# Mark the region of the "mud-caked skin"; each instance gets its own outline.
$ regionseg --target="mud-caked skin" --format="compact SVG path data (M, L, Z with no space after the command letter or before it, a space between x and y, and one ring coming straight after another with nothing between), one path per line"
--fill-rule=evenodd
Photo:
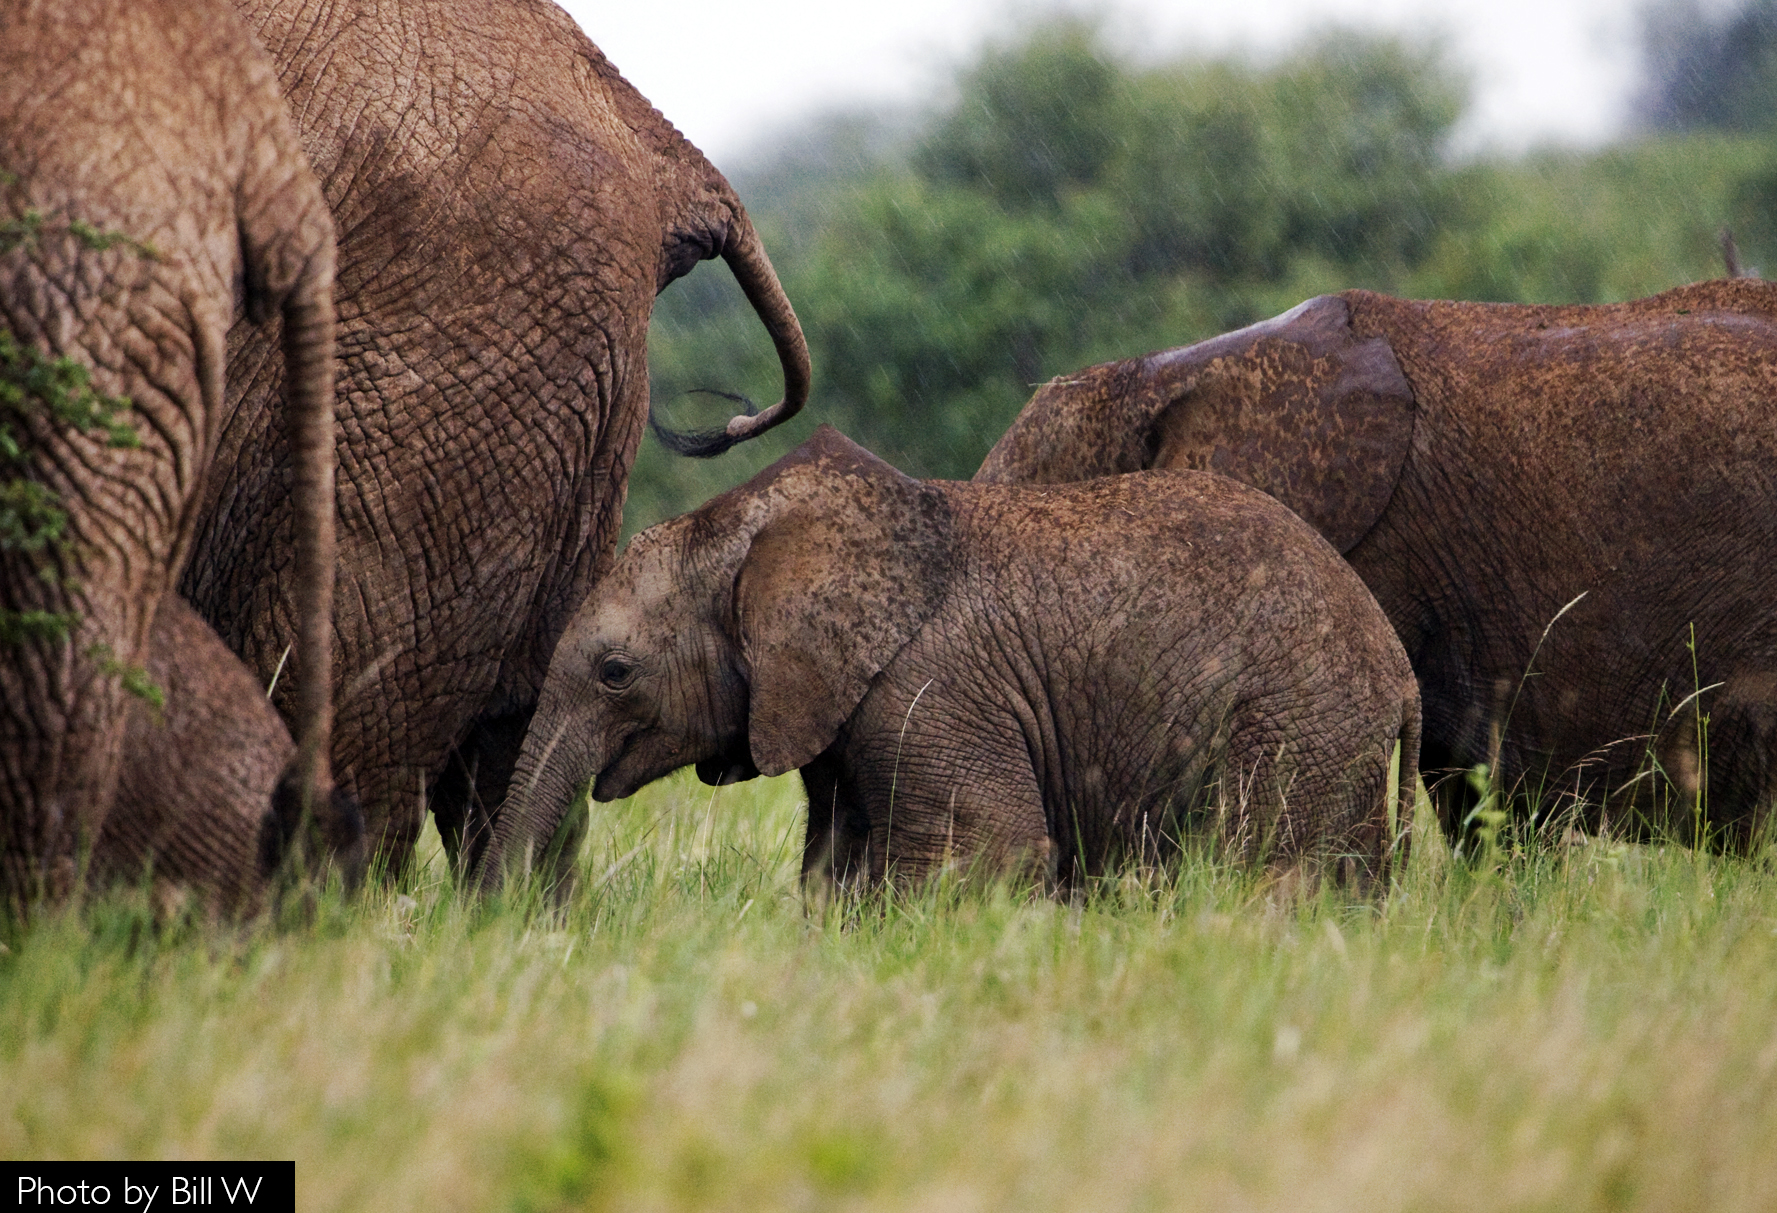
M2 0L0 11L0 325L32 359L69 358L89 370L94 391L132 402L119 419L135 433L133 447L54 415L39 392L4 418L22 446L23 460L0 460L0 484L50 493L68 521L60 535L44 544L0 542L0 717L0 893L19 904L68 892L80 854L108 823L126 728L150 656L150 627L185 564L224 414L225 339L239 301L250 325L280 314L282 339L268 344L290 387L277 439L289 450L274 491L291 524L284 534L283 647L292 646L289 705L303 744L298 775L314 800L326 800L333 505L333 225L284 110L271 65L231 6L207 0Z
M1391 756L1401 744L1403 805L1411 806L1419 717L1414 678L1398 641L1363 584L1319 535L1270 498L1230 479L1198 472L1158 472L1037 488L912 481L827 427L747 484L639 536L563 636L488 857L487 884L540 851L560 826L576 787L590 776L596 800L616 799L687 763L712 781L801 768L811 805L803 872L844 882L917 879L948 863L1023 867L1065 889L1129 856L1166 857L1187 837L1216 837L1251 860L1364 885L1384 875L1399 846L1387 793Z
M1777 791L1777 564L1777 285L1742 279L1699 283L1633 302L1591 307L1405 301L1358 290L1314 299L1282 317L1194 345L1087 369L1043 386L986 459L976 480L1044 484L1148 467L1211 468L1266 490L1314 524L1348 557L1396 627L1421 683L1427 772L1496 761L1505 787L1542 793L1544 813L1578 801L1588 824L1659 821L1684 833L1705 822L1730 846L1746 844ZM1447 780L1439 801L1446 828L1459 832L1469 807L1462 780Z
M363 806L373 842L392 871L407 858L428 804L449 847L474 854L481 806L499 803L558 635L612 558L627 478L644 428L648 398L646 336L655 294L704 258L724 257L778 346L786 378L785 408L730 427L740 437L788 415L806 398L809 360L799 327L740 202L723 176L628 84L560 9L542 0L239 1L268 50L339 229L340 514L336 775ZM227 422L183 590L225 641L268 681L287 643L284 464L277 419L281 372L270 337L241 326L230 335Z

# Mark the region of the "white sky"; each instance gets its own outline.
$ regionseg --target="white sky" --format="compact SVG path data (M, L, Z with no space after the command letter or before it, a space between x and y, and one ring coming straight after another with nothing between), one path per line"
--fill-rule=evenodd
M998 0L697 0L563 0L563 4L624 75L719 166L768 150L773 135L805 113L879 103L917 104L940 93L949 73L985 37L1006 38L1039 12L1064 7L1104 12L1114 40L1144 56L1213 55L1244 49L1267 55L1287 48L1306 33L1329 24L1442 35L1454 62L1472 72L1474 102L1457 140L1459 148L1515 150L1542 143L1596 145L1619 133L1636 75L1637 0L1106 0L1032 5Z

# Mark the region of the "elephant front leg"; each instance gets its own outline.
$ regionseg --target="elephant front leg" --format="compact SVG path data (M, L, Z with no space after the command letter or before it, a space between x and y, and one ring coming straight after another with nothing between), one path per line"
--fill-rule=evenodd
M911 888L941 872L952 872L966 879L1026 881L1049 892L1057 886L1059 854L1049 829L1038 781L1025 753L991 754L980 748L966 764L949 765L953 747L927 753L899 755L898 769L870 781L867 857L871 879Z
M444 769L430 780L426 799L447 854L455 871L475 872L492 835L493 818L503 802L535 709L533 704L517 711L478 719L448 755Z
M842 766L831 754L823 754L800 770L808 801L808 819L801 873L805 896L818 903L838 892L854 889L869 873L869 822L852 790L844 786Z

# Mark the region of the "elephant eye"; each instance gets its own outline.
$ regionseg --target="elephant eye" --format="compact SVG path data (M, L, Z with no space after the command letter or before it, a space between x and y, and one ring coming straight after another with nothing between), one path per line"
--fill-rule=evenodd
M635 662L619 654L609 654L600 662L598 676L601 683L611 689L621 689L626 686L633 680L638 668Z

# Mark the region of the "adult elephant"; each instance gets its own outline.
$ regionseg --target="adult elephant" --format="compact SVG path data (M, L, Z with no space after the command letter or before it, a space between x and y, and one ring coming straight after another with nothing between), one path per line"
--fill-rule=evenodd
M317 5L296 0L239 0L277 64L283 88L339 229L341 474L335 774L363 805L368 833L387 863L404 863L430 803L448 847L475 850L480 806L499 804L559 632L612 558L627 480L647 416L646 335L654 296L702 258L724 257L777 344L787 383L783 403L729 424L728 439L744 439L795 413L807 396L809 371L806 342L743 207L725 179L623 79L562 11L542 0L408 0ZM230 414L183 589L247 663L269 678L287 644L288 626L276 607L290 572L278 558L289 514L277 487L286 458L278 424L280 368L270 336L238 327L229 341Z
M1420 682L1424 715L1422 770L1490 765L1506 787L1539 794L1545 813L1573 799L1594 825L1632 813L1686 833L1719 826L1729 846L1746 843L1777 788L1777 513L1777 285L1742 279L1699 283L1633 302L1586 307L1407 301L1358 290L1311 300L1280 317L1191 346L1089 369L1044 385L984 461L977 480L1045 483L1152 467L1214 468L1270 492L1321 530L1364 578L1398 631ZM1448 780L1438 800L1446 829L1459 834L1469 807L1458 780Z
M186 559L224 413L223 356L240 283L251 321L282 313L282 347L290 470L272 486L299 542L278 552L288 572L279 606L300 641L292 677L301 748L291 773L297 804L326 804L333 526L333 223L284 111L271 65L228 5L180 0L8 0L0 5L0 892L16 905L65 894L76 884L80 854L97 841L115 801L133 693L154 698L149 632ZM271 806L224 806L261 817Z

